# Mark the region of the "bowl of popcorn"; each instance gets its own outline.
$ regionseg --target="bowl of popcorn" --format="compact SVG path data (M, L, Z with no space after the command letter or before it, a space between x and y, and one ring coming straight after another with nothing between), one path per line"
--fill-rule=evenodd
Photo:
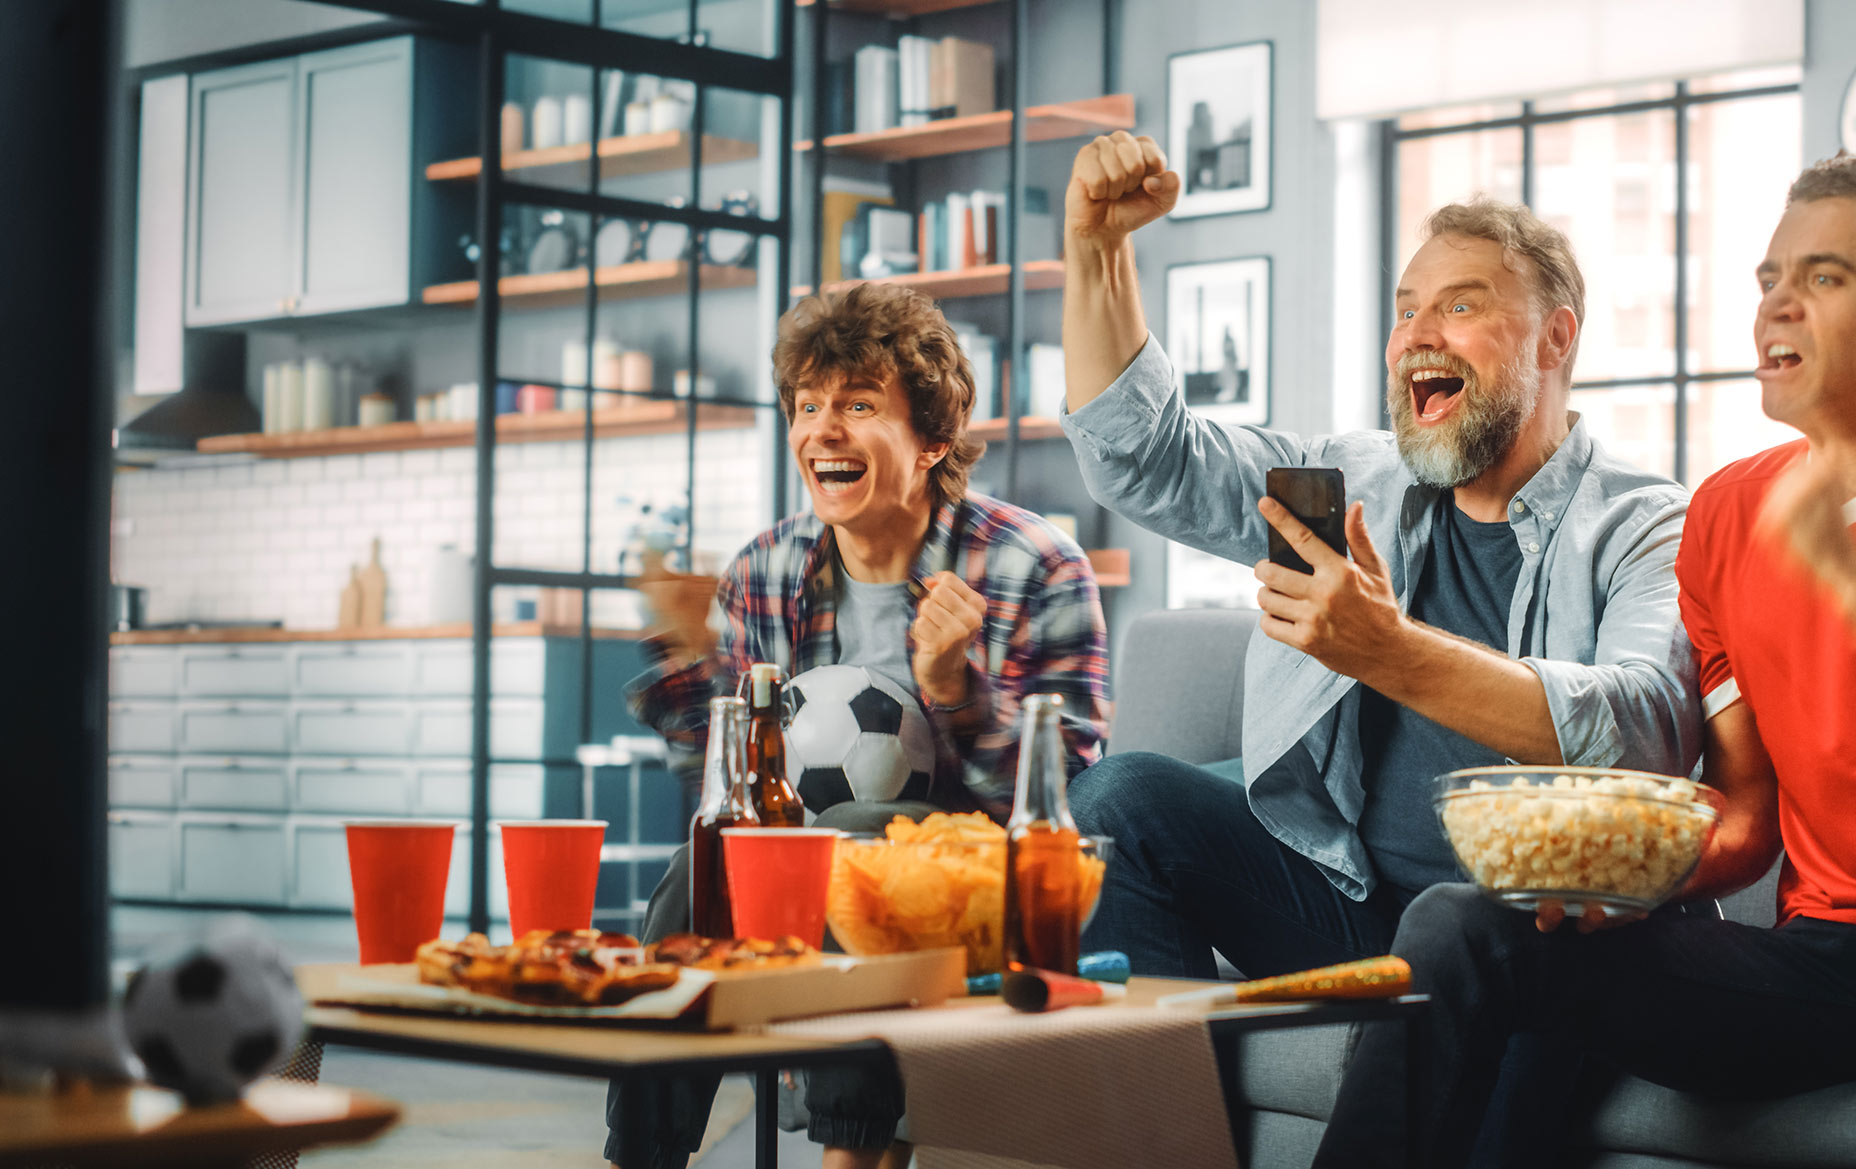
M1723 800L1717 790L1689 780L1610 768L1501 766L1464 769L1437 778L1434 805L1460 866L1486 894L1506 904L1533 911L1549 900L1562 903L1568 914L1583 915L1590 904L1618 913L1652 910L1679 889L1693 871L1716 826Z
M838 842L827 896L827 921L836 940L851 955L868 956L956 946L966 949L968 975L998 971L1003 965L1004 899L1007 846L1005 830L981 813L933 813L918 824L898 816L879 837L845 837ZM1077 854L1085 922L1097 902L1110 845L1106 837L1080 839Z

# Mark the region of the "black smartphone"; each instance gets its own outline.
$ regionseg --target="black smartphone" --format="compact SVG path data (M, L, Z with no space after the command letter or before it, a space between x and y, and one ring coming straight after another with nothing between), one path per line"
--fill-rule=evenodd
M1280 503L1318 537L1344 557L1348 554L1344 525L1346 505L1343 473L1337 468L1278 467L1269 469L1266 476L1266 494ZM1305 574L1313 574L1311 567L1272 526L1269 532L1269 561Z

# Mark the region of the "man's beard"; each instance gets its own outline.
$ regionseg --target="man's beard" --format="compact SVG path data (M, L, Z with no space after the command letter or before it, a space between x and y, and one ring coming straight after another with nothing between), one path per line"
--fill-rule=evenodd
M1407 353L1388 375L1387 401L1401 456L1420 483L1440 489L1451 489L1476 479L1507 453L1536 411L1542 375L1532 343L1523 346L1485 386L1470 364L1449 354ZM1464 380L1455 417L1436 427L1419 427L1409 388L1409 372L1426 368L1443 368Z

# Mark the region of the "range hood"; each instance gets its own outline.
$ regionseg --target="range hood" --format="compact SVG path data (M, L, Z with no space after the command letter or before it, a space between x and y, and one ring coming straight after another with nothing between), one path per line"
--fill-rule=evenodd
M222 434L255 432L261 429L261 417L245 394L245 337L241 334L188 330L183 346L183 387L119 426L113 434L118 462L146 462L163 453L192 452L201 438Z

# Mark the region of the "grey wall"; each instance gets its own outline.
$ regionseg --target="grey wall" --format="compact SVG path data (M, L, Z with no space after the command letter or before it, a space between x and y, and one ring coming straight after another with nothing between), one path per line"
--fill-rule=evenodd
M124 5L124 62L131 68L252 44L303 36L385 19L379 15L328 5L287 0L128 0Z

